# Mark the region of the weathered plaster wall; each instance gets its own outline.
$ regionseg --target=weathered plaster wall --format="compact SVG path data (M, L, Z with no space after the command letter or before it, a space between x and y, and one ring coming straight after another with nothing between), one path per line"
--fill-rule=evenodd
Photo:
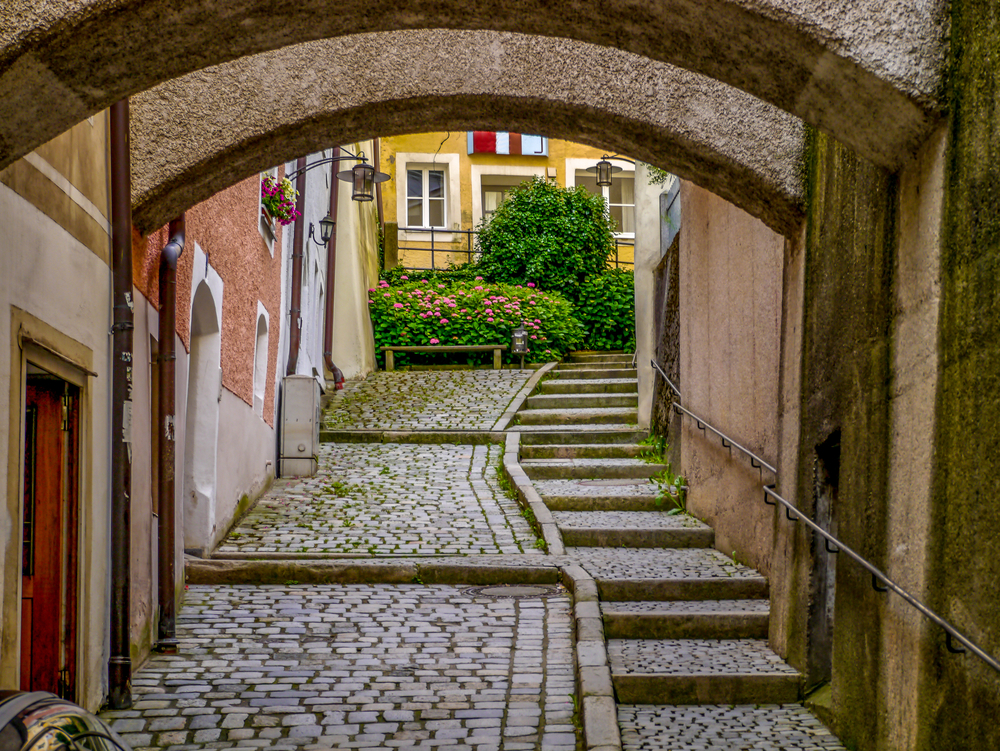
M936 408L937 435L932 488L928 585L929 603L994 656L1000 655L1000 599L996 596L1000 574L1000 504L997 500L1000 454L1000 303L1000 118L1000 58L1000 7L991 0L954 0L953 5L950 108L945 185L946 195L940 270L941 278L940 383ZM1000 675L972 657L956 658L943 650L940 632L935 631L923 654L920 748L934 748L939 739L948 738L953 748L988 749L1000 748L1000 724L983 720L1000 715Z
M810 198L805 253L805 278L798 469L795 492L797 506L815 517L817 489L823 482L817 449L840 430L839 488L834 501L833 526L842 540L881 568L886 565L890 422L891 346L896 238L897 177L861 159L831 138L817 135L809 157ZM872 589L870 575L840 558L836 562L836 593L833 638L833 699L837 730L847 742L862 749L875 748L885 710L881 677L884 597ZM792 635L785 645L789 661L812 674L809 650L809 617L817 607L808 575L816 546L812 534L775 513L774 525L780 551L793 550L798 566L783 558L775 563L796 580L780 590L791 599L782 605L790 621L780 631Z
M736 207L701 188L682 181L680 251L680 379L684 405L772 464L777 454L778 420L778 385L775 378L779 364L784 238ZM690 484L688 511L715 527L717 548L769 574L771 569L771 514L761 501L761 476L743 457L722 447L720 440L698 430L694 420L681 420L681 469Z

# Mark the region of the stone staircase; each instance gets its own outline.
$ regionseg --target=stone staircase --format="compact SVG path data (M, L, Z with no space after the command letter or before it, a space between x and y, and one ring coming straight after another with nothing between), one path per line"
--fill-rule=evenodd
M800 700L802 677L768 648L768 585L762 575L713 549L714 530L685 514L669 515L656 506L656 486L648 479L665 468L640 458L643 433L637 430L637 382L630 355L576 353L541 382L538 395L529 397L518 417L521 434L521 466L548 507L560 531L567 553L594 577L598 589L614 689L619 705L690 705L781 704Z

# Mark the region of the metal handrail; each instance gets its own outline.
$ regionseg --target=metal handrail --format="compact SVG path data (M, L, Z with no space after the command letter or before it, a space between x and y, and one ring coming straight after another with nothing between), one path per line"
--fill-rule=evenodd
M1000 661L990 655L946 620L891 579L884 573L836 537L821 527L774 490L775 485L765 485L764 489L764 502L768 505L784 507L786 518L792 521L802 520L811 530L823 537L827 552L834 554L843 552L872 574L872 587L879 592L893 591L924 616L946 632L946 646L949 652L956 654L971 652L1000 673ZM721 438L724 446L737 448L751 458L751 463L755 468L764 467L777 476L777 470L755 454L726 436L676 401L672 405L677 412L687 414L697 422L700 429L709 429ZM680 392L657 363L651 359L651 364L680 398ZM964 648L954 646L953 640L957 640Z
M1000 672L1000 663L957 629L848 546L814 522L804 513L774 491L773 486L764 486L765 503L772 506L779 504L785 507L786 517L793 521L801 520L811 529L824 538L827 551L835 554L843 552L872 574L872 586L879 592L893 591L927 618L944 630L947 635L947 649L953 653L963 653L967 650L954 647L952 639L956 640L991 667ZM834 545L836 549L830 549L830 542ZM767 500L769 495L774 501Z
M709 430L720 438L724 447L730 449L735 448L749 457L753 467L759 469L763 468L777 476L777 469L752 451L737 442L683 406L679 402L673 402L672 406L677 414L685 413L696 421L699 430ZM658 363L651 360L653 366L677 395L678 399L682 398L679 389L670 380Z

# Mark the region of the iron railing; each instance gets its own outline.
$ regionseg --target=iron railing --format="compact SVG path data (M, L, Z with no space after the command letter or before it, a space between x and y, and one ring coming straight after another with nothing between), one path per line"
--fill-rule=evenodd
M784 507L786 518L794 522L801 520L814 532L823 538L826 550L832 554L843 553L872 574L872 587L879 592L893 591L925 617L946 632L946 647L952 654L972 653L1000 673L1000 661L993 657L942 617L838 538L817 524L803 512L776 492L774 483L763 487L765 504ZM700 430L708 429L720 437L723 446L730 449L735 448L750 457L751 465L758 469L767 469L777 477L777 469L738 443L677 402L673 402L672 406L677 414L686 414L695 420ZM670 380L659 364L651 359L651 364L681 400L681 392ZM955 647L955 640L963 647Z
M475 248L475 238L478 233L474 230L454 230L441 228L405 227L399 226L397 230L397 239L403 231L415 235L429 235L429 239L418 239L412 236L408 238L405 245L397 240L398 253L401 259L404 251L412 258L416 253L418 258L425 259L429 256L430 265L405 264L407 269L416 270L435 270L439 268L437 257L443 254L451 263L456 254L463 263L472 262L477 255ZM630 238L615 238L614 260L609 259L609 267L618 268L634 268L634 240ZM633 261L623 260L620 257L624 248L631 248ZM443 264L440 268L447 268L447 264Z

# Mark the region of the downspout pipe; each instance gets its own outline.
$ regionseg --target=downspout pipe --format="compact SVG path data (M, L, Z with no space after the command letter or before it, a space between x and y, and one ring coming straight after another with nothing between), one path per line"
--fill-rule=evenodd
M185 245L185 217L183 213L169 224L169 240L161 252L159 272L159 357L158 411L156 427L159 438L158 473L158 607L159 613L156 650L163 653L175 654L179 644L176 635L177 598L176 590L175 427L175 407L176 353L175 340L177 263Z
M306 184L306 157L300 157L296 163L297 176L296 181L296 189L297 193L296 208L298 215L295 220L293 242L290 314L290 341L286 375L295 375L301 340L301 293L304 246L304 223Z
M337 224L339 200L339 181L336 175L336 160L331 166L331 181L329 215L336 221L329 241L327 245L327 272L326 287L327 291L324 322L324 357L326 368L331 374L335 385L335 389L342 389L344 381L343 373L334 363L332 359L332 348L336 269L337 233ZM340 156L340 148L336 146L333 150L334 160ZM380 186L376 183L376 189L380 191Z
M110 524L111 528L110 573L111 590L110 613L110 650L108 671L109 689L108 704L111 709L126 709L132 707L130 643L130 569L131 535L130 519L131 467L132 364L134 319L133 310L131 191L128 98L111 105L110 114L111 251L113 310L112 335L111 472Z
M384 237L384 230L383 195L381 182L375 184L376 199L377 217L380 234ZM373 141L373 160L376 170L380 170L380 137L375 137Z

